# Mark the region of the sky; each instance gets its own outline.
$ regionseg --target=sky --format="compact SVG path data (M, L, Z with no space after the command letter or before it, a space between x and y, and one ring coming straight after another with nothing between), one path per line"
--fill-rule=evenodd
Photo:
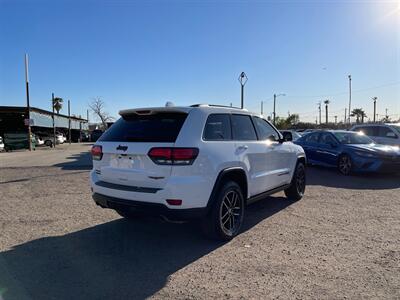
M285 116L289 113L298 113L301 121L315 122L318 112L318 102L330 99L329 118L343 120L348 101L348 74L352 76L352 108L363 108L371 119L373 115L373 97L377 97L377 113L382 116L387 112L393 118L400 118L400 1L185 1L181 0L159 1L41 1L0 0L0 105L26 106L24 67L24 54L29 54L29 77L31 106L51 110L51 93L71 102L72 114L85 116L88 105L94 97L101 97L106 104L106 110L116 118L120 109L155 106L164 106L168 100L177 105L207 103L240 106L240 87L238 76L243 70L249 78L245 86L245 108L259 112L263 100L265 114L271 114L273 107L272 94L286 94L277 98L277 116ZM60 113L67 114L66 104Z

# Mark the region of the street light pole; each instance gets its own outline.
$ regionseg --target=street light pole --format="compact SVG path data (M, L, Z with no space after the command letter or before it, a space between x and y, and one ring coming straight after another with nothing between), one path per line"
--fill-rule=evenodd
M246 74L243 72L242 71L238 79L240 83L241 87L241 109L245 108L244 107L244 87L248 79Z
M261 101L261 115L263 115L263 101Z
M376 105L377 97L373 97L372 99L374 103L374 116L373 121L375 124L376 120Z
M351 91L352 93L351 88L351 75L348 75L349 83L349 103L348 114L349 124L351 124L351 96L352 98Z
M273 123L275 126L276 118L276 98L280 96L285 96L287 95L282 93L277 95L275 93L273 96L274 100L273 107Z
M71 144L71 124L70 109L70 100L68 100L68 117L69 125L68 130L69 140L69 144Z
M27 107L27 111L28 129L28 139L29 151L32 151L31 137L31 133L30 114L30 107L29 88L29 82L28 63L28 56L29 55L25 54L25 70L26 88L26 93Z
M274 100L273 105L273 123L275 126L276 120L276 94L273 95Z
M56 137L55 120L54 103L54 93L52 93L52 117L53 133L53 146L55 149L56 145Z

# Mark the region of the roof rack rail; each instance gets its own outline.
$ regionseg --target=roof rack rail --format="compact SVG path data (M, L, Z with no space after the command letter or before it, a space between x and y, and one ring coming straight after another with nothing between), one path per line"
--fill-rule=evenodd
M220 105L216 104L196 104L189 106L192 107L202 107L206 106L213 107L218 107L225 108L238 109L242 110L242 108L233 106Z

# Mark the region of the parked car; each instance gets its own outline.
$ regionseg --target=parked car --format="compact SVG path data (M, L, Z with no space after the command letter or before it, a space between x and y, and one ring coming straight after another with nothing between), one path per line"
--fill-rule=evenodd
M310 133L298 139L295 143L303 147L306 153L308 163L330 167L335 167L344 175L348 175L352 172L374 172L378 171L395 172L400 172L400 148L391 146L375 144L373 140L364 134L351 131L331 130L322 130L316 132Z
M283 136L284 140L289 141L294 141L300 138L301 136L302 135L293 130L280 130L280 132Z
M45 142L42 137L39 136L35 134L35 137L37 145L40 146L45 144Z
M115 209L122 217L133 218L143 215L160 215L170 220L179 220L200 219L206 233L211 237L223 240L229 240L238 234L243 222L246 204L263 198L267 195L283 190L289 199L300 200L305 192L305 155L302 148L292 143L285 143L277 129L266 120L245 110L205 105L196 105L191 107L166 107L124 110L120 112L121 118L101 136L92 148L93 168L90 174L91 185L94 201L101 207Z
M4 146L3 139L0 135L0 152L4 151L5 146L4 148Z
M56 136L57 144L62 144L67 140L66 136L62 133L58 132L56 132Z
M355 125L350 129L353 131L361 131L372 139L377 143L380 144L393 145L400 146L400 123L394 124L386 123L388 124L363 124Z
M39 137L43 142L44 145L49 147L53 147L54 140L53 135L47 132L35 132L35 135ZM60 144L60 139L56 139L56 144Z
M101 130L96 130L98 129L94 130L93 130L90 136L90 140L93 142L97 141L101 136L103 133L103 131Z

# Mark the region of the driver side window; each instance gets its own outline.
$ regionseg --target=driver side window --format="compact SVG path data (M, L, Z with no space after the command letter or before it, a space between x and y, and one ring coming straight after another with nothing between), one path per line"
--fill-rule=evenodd
M257 117L253 117L254 122L258 136L259 140L266 140L268 139L272 140L277 141L281 138L280 137L278 133L268 122L261 118ZM273 139L270 138L273 137Z

